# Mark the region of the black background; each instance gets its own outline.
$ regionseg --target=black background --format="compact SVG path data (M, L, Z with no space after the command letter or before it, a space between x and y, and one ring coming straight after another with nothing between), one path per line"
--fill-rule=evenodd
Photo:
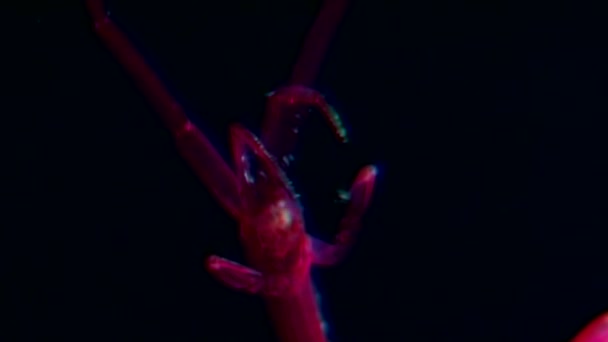
M318 118L307 126L290 175L302 195L311 233L330 238L343 206L333 203L336 189L346 187L363 164L376 163L380 169L376 194L357 248L342 266L315 272L333 341L565 341L608 307L606 181L608 62L607 13L579 2L389 1L354 1L335 38L316 85L340 111L349 125L353 144L338 147ZM3 309L9 314L1 330L7 341L116 341L274 341L261 299L232 291L214 281L202 268L203 258L212 253L243 261L235 223L217 204L178 154L169 135L145 98L96 37L82 3L62 1L7 7L3 21L3 119L5 216L2 232ZM226 153L228 124L239 121L258 133L267 93L285 82L321 1L177 1L107 1L111 14L222 153Z

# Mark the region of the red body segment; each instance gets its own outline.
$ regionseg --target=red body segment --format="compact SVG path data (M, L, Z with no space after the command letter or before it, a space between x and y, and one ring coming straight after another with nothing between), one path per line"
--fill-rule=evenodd
M608 313L604 313L586 326L571 342L608 342Z

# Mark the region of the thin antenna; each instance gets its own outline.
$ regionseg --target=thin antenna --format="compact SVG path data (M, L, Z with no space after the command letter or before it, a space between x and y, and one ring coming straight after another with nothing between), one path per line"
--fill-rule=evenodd
M349 4L349 0L325 0L315 22L314 23L307 36L297 61L293 70L289 84L294 85L312 86L319 72L320 66L338 26Z

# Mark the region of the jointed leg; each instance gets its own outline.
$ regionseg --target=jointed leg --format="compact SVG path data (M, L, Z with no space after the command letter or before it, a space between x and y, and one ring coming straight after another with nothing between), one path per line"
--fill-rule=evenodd
M321 64L330 43L349 3L349 0L324 0L321 11L319 13L315 22L309 32L292 73L289 84L296 85L312 86L316 78Z
M261 292L264 285L263 275L259 272L250 268L229 260L216 256L210 256L206 261L206 267L212 275L227 286L236 290L243 291L252 294L257 294Z
M136 82L139 88L154 106L164 122L175 138L181 154L193 168L201 180L214 195L228 212L238 218L240 206L234 175L232 171L208 140L189 120L181 107L170 94L153 71L120 30L110 19L107 15L102 0L86 0L86 6L94 21L94 26L96 31L105 44Z
M281 88L273 93L269 94L265 119L262 131L262 139L266 148L275 157L282 167L288 167L292 153L296 143L300 127L307 118L311 110L315 110L320 112L332 129L334 134L342 143L348 140L346 130L343 125L339 116L333 108L328 104L320 93L315 90L306 87L294 85Z
M258 294L275 297L290 294L296 284L298 290L301 284L290 275L265 275L260 272L248 267L221 257L213 255L207 258L205 265L207 269L214 277L225 285L235 290L245 292L251 294Z
M311 88L316 78L321 64L331 41L348 5L349 0L324 0L322 7L313 25L310 29L292 73L289 85L272 93L269 97L266 117L264 123L261 137L265 145L272 155L276 157L282 167L288 166L297 138L297 134L301 125L306 118L309 110L313 108L320 111L332 127L337 137L344 143L347 139L345 130L337 113L325 101L319 93Z
M173 134L177 133L187 124L188 120L180 105L176 102L154 72L124 34L111 20L107 14L102 0L86 0L87 8L94 22L94 27L96 32L106 46L119 61L134 80L139 88L158 111L162 119Z

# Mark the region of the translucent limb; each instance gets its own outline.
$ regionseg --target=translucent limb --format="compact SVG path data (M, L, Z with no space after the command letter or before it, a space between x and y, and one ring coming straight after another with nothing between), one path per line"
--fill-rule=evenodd
M311 111L316 111L322 115L331 128L337 139L341 142L348 142L347 133L337 112L328 104L320 93L313 89L301 86L287 86L269 94L265 120L262 131L262 139L266 148L274 156L283 168L287 167L292 159L291 154L295 148L300 127L308 117Z
M349 4L349 0L325 0L315 22L309 32L291 75L290 84L312 86L320 68L322 61L325 56L330 43L341 20Z
M179 152L194 170L200 179L225 209L234 217L239 217L240 205L234 173L200 130L190 122L182 108L170 94L154 72L124 34L110 19L107 15L102 0L86 0L86 6L93 19L96 32L105 44L135 81L140 90L154 106L167 127L175 138Z

